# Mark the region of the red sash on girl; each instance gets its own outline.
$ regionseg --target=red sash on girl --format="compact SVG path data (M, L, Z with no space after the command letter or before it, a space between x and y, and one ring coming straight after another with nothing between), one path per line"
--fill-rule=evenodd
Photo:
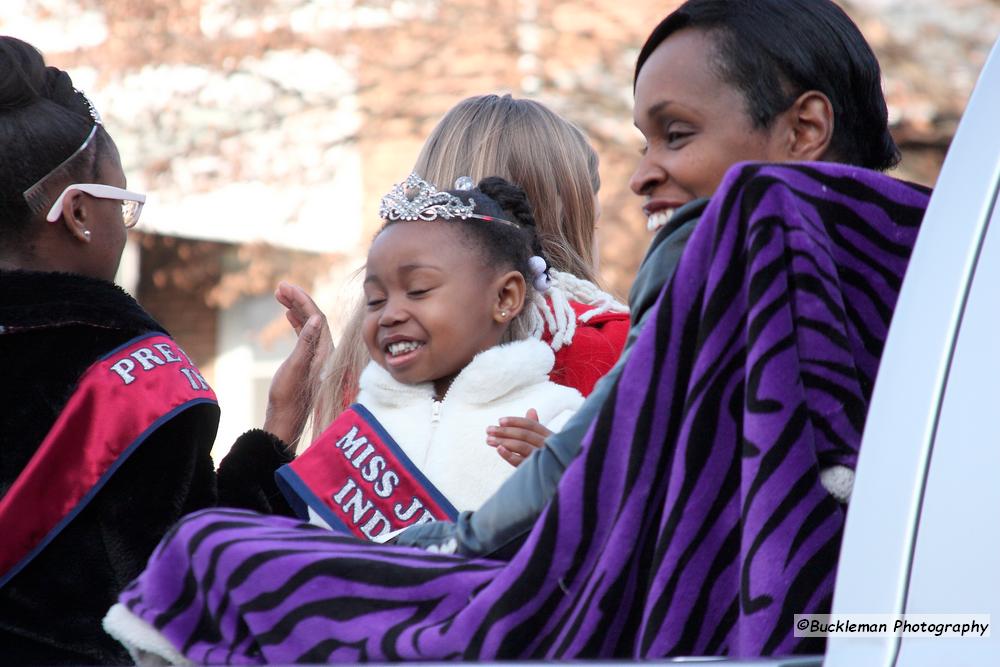
M310 510L335 530L374 540L403 528L434 520L456 520L458 512L409 459L376 418L360 404L354 404L340 415L305 452L276 472L277 482L291 505L303 520L310 520Z
M77 387L49 432L24 469L0 501L0 586L4 585L34 558L83 509L127 458L159 425L194 405L217 402L215 394L183 351L166 335L154 333L135 338L94 363L81 377Z

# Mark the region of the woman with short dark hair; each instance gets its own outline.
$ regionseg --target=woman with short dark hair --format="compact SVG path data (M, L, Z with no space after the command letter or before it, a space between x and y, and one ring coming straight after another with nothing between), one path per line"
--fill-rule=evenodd
M812 90L823 95L831 105L833 124L828 159L881 171L897 165L901 156L888 128L886 103L882 92L880 65L866 40L845 12L833 2L809 0L689 0L667 17L650 33L638 56L635 71L636 80L649 59L666 39L684 29L707 33L713 45L712 69L743 96L746 114L757 129L769 129L777 116L791 108L801 95Z

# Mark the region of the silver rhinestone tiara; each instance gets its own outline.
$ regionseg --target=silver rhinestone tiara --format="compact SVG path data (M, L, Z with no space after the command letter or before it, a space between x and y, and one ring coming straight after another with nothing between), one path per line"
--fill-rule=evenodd
M458 197L446 191L439 191L415 173L411 173L403 183L396 184L391 191L381 199L379 213L380 217L387 221L425 221L475 218L492 222L496 222L515 227L520 227L515 223L501 218L475 213L475 200L469 197L467 205ZM470 190L474 188L470 177L460 177L456 182L456 190Z
M460 198L445 191L439 191L431 184L425 181L415 173L411 173L403 183L396 184L381 200L379 214L382 219L392 221L405 220L410 221L419 220L430 221L439 218L458 218L481 217L474 214L475 202L471 197L466 205Z

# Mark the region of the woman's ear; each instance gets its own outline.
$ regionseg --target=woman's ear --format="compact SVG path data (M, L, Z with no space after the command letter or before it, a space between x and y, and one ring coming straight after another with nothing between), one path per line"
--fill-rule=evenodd
M510 271L498 277L495 284L497 298L494 307L494 320L499 324L506 325L518 315L524 308L526 296L526 283L523 275L518 271Z
M781 114L787 129L787 143L785 147L788 161L820 161L826 159L831 143L835 125L834 114L832 104L826 95L816 90L810 90L801 94L786 111Z
M88 228L90 218L87 199L81 192L72 191L63 198L61 222L70 234L80 241L86 243L91 242L91 232Z

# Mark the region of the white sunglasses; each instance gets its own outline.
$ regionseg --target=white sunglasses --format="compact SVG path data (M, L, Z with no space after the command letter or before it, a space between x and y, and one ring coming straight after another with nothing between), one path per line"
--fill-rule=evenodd
M70 193L76 191L82 192L98 198L116 200L121 200L123 221L126 228L133 228L138 222L146 198L145 194L135 192L103 184L71 184L63 190L50 209L46 217L49 222L57 221L61 214L65 197Z

